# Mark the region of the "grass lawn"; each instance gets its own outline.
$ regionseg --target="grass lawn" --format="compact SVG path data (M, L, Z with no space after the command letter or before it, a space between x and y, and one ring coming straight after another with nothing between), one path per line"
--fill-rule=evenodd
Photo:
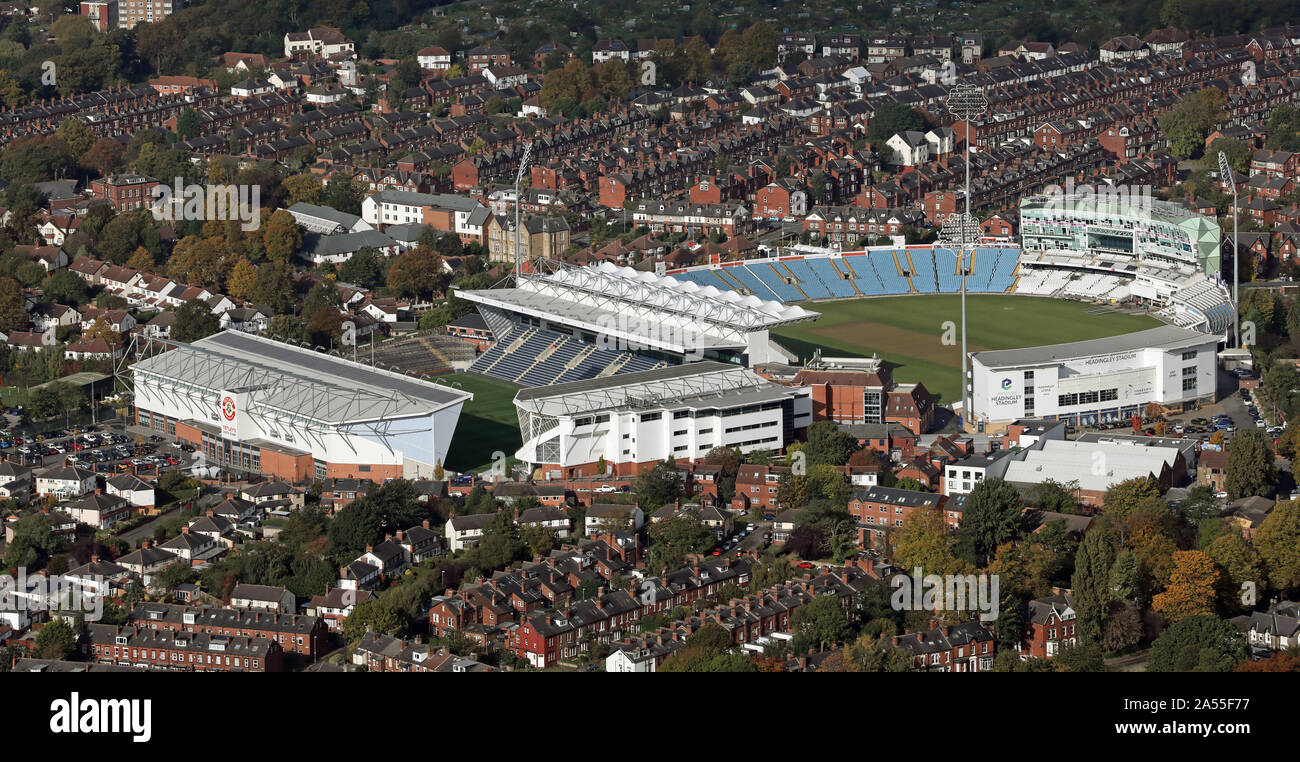
M830 356L870 356L874 353L896 365L893 376L900 382L921 382L944 403L958 399L960 386L960 295L953 294L885 297L811 303L803 306L823 315L813 322L784 327L771 332L774 339L806 361L818 346ZM1162 323L1151 316L1115 314L1089 314L1098 307L1068 300L998 294L967 295L968 351L1007 349L1101 338L1156 327Z
M465 405L459 418L445 465L448 469L456 471L476 471L491 465L493 451L500 451L511 457L519 447L521 442L513 399L518 389L510 385L469 373L457 373L438 377L446 383L459 383L462 389L474 394L474 399Z

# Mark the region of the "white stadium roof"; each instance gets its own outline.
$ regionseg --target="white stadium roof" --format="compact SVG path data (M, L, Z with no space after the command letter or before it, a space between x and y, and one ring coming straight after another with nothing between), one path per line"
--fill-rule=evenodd
M522 276L514 288L458 291L457 296L480 304L560 322L600 334L629 339L648 347L684 353L699 348L746 347L748 334L786 324L816 319L820 313L760 298L603 262L586 268L543 259L539 264L548 272Z
M288 417L326 427L428 415L472 398L468 392L364 365L341 358L229 329L190 344L168 343L170 349L136 362L132 367L136 383L150 383L167 393L186 395L248 390L250 410L276 417Z

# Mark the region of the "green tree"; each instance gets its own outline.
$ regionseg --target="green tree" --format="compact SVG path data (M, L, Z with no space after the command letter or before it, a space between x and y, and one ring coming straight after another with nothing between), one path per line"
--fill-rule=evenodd
M61 618L56 618L49 621L37 634L33 644L32 655L40 659L61 660L65 659L75 651L78 637L77 633Z
M193 342L217 332L219 328L219 321L205 302L197 299L193 299L186 302L176 309L176 315L171 334L174 340L184 342Z
M991 478L980 481L968 495L957 534L958 547L962 549L967 559L980 566L985 565L999 545L1015 538L1020 530L1024 503L1015 487L1001 479Z
M1148 672L1227 672L1246 659L1246 645L1243 635L1235 626L1212 615L1199 615L1182 619L1163 631L1152 645L1146 668Z
M1076 614L1080 640L1086 643L1096 641L1100 634L1102 622L1113 596L1110 584L1112 565L1115 559L1114 548L1110 538L1102 531L1094 529L1086 534L1077 552L1075 560L1075 571L1072 579L1073 603Z
M664 505L675 501L680 497L682 489L682 475L673 462L666 460L649 469L642 471L637 477L632 487L637 496L640 506L648 513L655 511Z
M1275 477L1273 466L1273 455L1264 434L1256 429L1249 428L1242 431L1229 443L1224 485L1230 500L1234 500L1255 495L1267 494Z
M833 645L846 643L852 633L844 608L839 597L835 595L821 595L797 609L791 619L791 626L795 636L791 647L795 653L805 653L809 647L814 647L821 651Z
M802 449L807 459L807 466L824 465L842 466L846 464L857 445L856 440L832 421L817 421L807 427L807 440Z

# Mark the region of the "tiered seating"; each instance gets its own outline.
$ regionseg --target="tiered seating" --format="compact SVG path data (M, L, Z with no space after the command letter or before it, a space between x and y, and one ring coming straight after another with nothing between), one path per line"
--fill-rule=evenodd
M997 259L997 249L983 248L976 248L971 274L967 278L966 287L968 292L984 292L990 290L990 283L993 277L994 269Z
M673 278L694 282L702 286L712 286L721 290L734 290L734 286L721 278L714 270L708 269L702 269L673 274Z
M912 284L918 292L927 293L936 293L939 289L936 281L935 262L932 250L909 250L905 256L910 260L912 269L911 278Z
M726 268L727 274L733 277L752 293L762 299L776 299L785 302L793 293L793 300L797 301L801 299L798 293L792 288L787 287L786 296L780 295L764 280L744 265ZM771 280L777 280L774 272L769 269L768 271L771 275Z
M909 293L910 287L906 278L899 274L893 251L872 251L868 252L868 258L872 265L883 286L883 294L904 294Z
M853 276L853 282L864 295L871 296L882 295L886 293L883 285L872 264L868 255L853 255L842 258L843 264Z
M950 293L960 291L961 287L961 278L957 273L957 258L955 253L949 250L941 249L934 249L934 257L938 274L938 287L941 292Z
M796 287L785 282L783 278L784 274L775 263L768 263L754 265L748 269L757 276L780 301L787 303L800 301L806 298Z
M825 282L817 276L806 261L800 260L791 260L780 264L797 279L800 290L810 299L823 299L832 298L838 295L829 288ZM851 295L852 290L850 286L849 290Z
M470 370L525 386L539 386L647 370L669 364L620 350L599 349L594 345L554 331L516 326L473 363Z
M996 249L997 254L989 284L988 290L992 292L1004 292L1010 289L1015 278L1015 273L1019 258L1019 251L1012 249Z
M856 296L856 292L851 284L841 276L829 259L819 259L806 260L801 263L811 271L824 286L831 296L839 298Z

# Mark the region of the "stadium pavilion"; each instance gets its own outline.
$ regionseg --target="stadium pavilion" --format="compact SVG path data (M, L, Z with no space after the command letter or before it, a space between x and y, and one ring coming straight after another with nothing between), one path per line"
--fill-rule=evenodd
M444 461L462 406L472 395L466 392L237 331L223 331L190 344L168 344L168 350L140 360L133 366L135 423L192 443L212 464L292 481L333 478L364 478L379 482L393 478L432 478L435 468Z
M810 389L776 384L747 369L714 361L701 362L519 391L514 400L524 443L515 456L543 472L543 478L566 478L597 474L602 460L610 472L627 476L660 461L701 458L716 446L739 448L742 452L781 450L803 433L812 420Z
M540 259L535 272L521 276L514 288L456 291L458 297L476 303L496 343L476 360L470 370L524 386L535 387L638 372L709 360L744 366L795 359L769 340L770 328L818 318L819 314L802 308L603 262L587 268Z
M1141 414L1150 403L1186 411L1215 398L1217 349L1222 336L1169 325L1113 337L1045 346L971 353L971 401L973 422L978 431L999 432L1019 418L1039 418L1085 425L1126 419Z

